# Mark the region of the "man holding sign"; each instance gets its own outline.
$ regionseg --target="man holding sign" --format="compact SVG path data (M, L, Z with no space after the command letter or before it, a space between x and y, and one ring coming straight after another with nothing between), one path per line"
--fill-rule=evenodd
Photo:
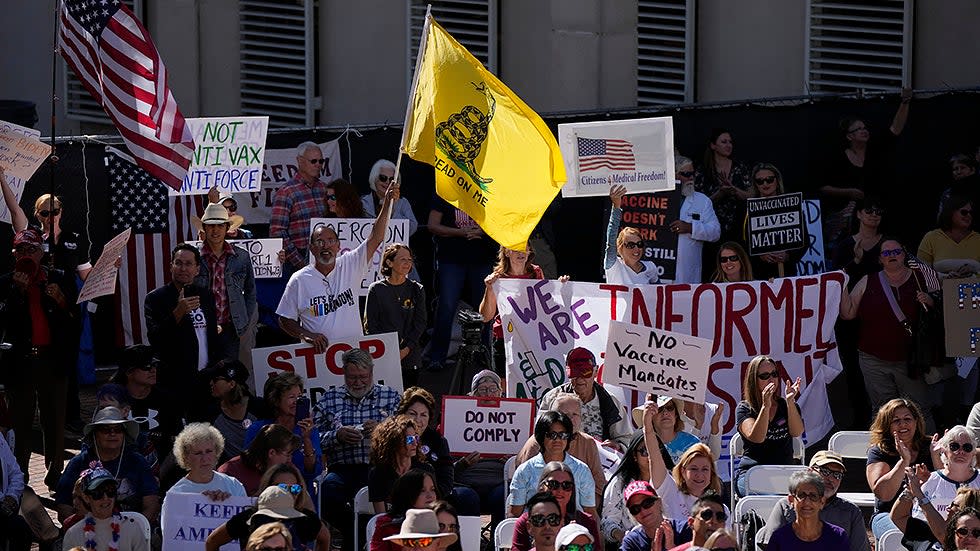
M359 286L369 267L374 254L386 236L393 201L398 195L399 185L396 181L388 188L380 211L368 239L353 250L340 255L340 242L335 230L328 226L319 226L311 233L309 245L316 264L303 267L291 276L276 312L279 317L280 328L289 335L303 342L313 345L318 354L326 350L329 340L343 337L364 335L355 288Z

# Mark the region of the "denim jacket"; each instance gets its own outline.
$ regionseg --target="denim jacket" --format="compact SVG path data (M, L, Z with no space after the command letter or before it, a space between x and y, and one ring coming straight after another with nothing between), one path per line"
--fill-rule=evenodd
M233 254L229 255L226 261L225 272L225 284L229 307L230 318L238 334L243 334L252 316L257 310L257 302L253 268L249 253L240 247L232 246ZM196 285L211 289L208 263L202 259L199 273L195 280Z

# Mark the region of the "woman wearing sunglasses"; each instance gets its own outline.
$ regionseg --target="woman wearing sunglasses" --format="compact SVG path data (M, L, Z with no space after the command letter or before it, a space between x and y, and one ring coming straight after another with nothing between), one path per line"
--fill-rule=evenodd
M380 159L374 163L369 173L368 183L372 193L360 197L365 215L373 218L380 209L385 195L389 186L395 179L395 164L386 159ZM400 190L396 195L395 202L392 207L391 219L407 219L409 226L409 235L413 235L418 227L418 223L409 201L400 195ZM401 181L400 174L397 179Z
M796 249L772 253L751 257L752 267L755 278L759 280L768 280L778 277L796 276L796 264L806 251L806 245ZM753 193L755 198L770 198L785 194L782 174L775 165L768 163L757 163L752 170ZM747 243L749 237L748 214L746 214L743 224L743 238Z
M455 541L443 540L446 545L441 546L441 551L462 551L461 543L459 539L460 533L460 529L459 516L455 508L448 502L444 500L437 500L428 507L436 513L437 520L440 533L446 533L455 534L458 538Z
M717 253L715 270L710 281L717 283L752 281L753 277L752 265L747 254L741 245L733 241L729 241L722 244Z
M693 537L684 520L674 522L664 518L662 502L650 483L645 481L634 481L627 486L623 493L623 499L629 512L637 522L637 526L630 530L624 537L620 547L621 551L665 551L675 547L675 542L689 541ZM682 526L682 530L677 530L678 526Z
M606 282L610 284L623 284L630 285L651 284L659 282L659 268L652 262L642 260L645 250L643 239L638 229L633 227L620 228L623 215L622 200L626 193L626 186L615 185L610 188L610 197L612 205L607 231L605 253L603 265Z
M602 551L602 541L596 519L593 515L583 512L577 508L575 498L575 481L570 469L563 463L554 461L547 463L542 471L538 487L538 492L547 492L556 499L563 524L576 523L584 528L591 536L593 541L598 541L597 550ZM532 546L528 525L529 521L529 514L526 509L518 519L514 529L512 551L528 551Z
M944 537L947 513L961 488L980 489L980 472L976 469L977 459L977 442L973 432L964 426L958 425L950 429L938 442L943 468L929 473L925 466L906 467L907 489L894 504L890 514L892 520L903 533L906 541L917 542L923 541L938 542ZM923 483L920 478L929 476Z
M744 444L744 452L734 476L733 488L740 497L746 495L745 475L750 467L760 464L784 465L793 463L793 439L802 435L804 428L801 410L796 401L801 392L802 381L798 376L795 382L785 380L785 397L781 397L781 375L775 360L765 355L753 358L748 365L742 387L743 397L735 410L736 426Z
M393 485L398 478L413 468L423 469L434 474L434 469L421 449L421 434L415 421L409 415L396 415L388 418L379 423L372 434L370 460L372 466L368 478L369 499L373 504L376 513L383 513L387 511Z
M639 480L650 480L651 476L650 465L642 431L636 431L631 439L626 449L625 453L616 470L611 476L604 490L601 526L602 533L606 541L620 542L626 533L636 525L636 521L629 513L622 497L624 488L634 481Z
M980 511L974 508L965 508L949 518L944 539L943 551L980 551Z
M331 218L363 218L367 217L362 204L355 188L352 184L341 178L341 179L334 180L327 184L326 192L327 216Z
M582 525L575 523L569 523L560 529L556 538L556 543L557 551L591 551L595 548L594 541L594 536Z
M369 545L369 551L398 551L398 546L386 538L399 532L408 509L430 508L438 499L437 487L434 476L431 472L419 469L412 469L395 481L391 490L391 506L387 512L378 517L376 528Z
M143 516L136 513L118 513L115 500L119 485L111 473L102 467L101 463L93 462L92 467L81 474L82 501L88 511L83 520L71 526L65 534L63 544L64 550L75 547L97 551L149 551L149 542L143 535L142 528L132 519Z
M825 492L824 481L820 475L810 470L794 472L790 478L788 499L796 514L796 520L774 531L767 546L767 551L791 551L808 549L847 550L850 544L844 529L819 519L819 514L825 503Z
M516 517L523 513L527 498L537 490L542 473L546 465L552 462L563 462L570 470L573 476L577 504L588 513L595 515L596 511L595 481L589 468L585 463L567 453L574 432L573 423L567 415L559 411L550 410L543 413L535 423L534 436L541 452L517 467L510 485L510 515Z
M947 278L960 278L973 276L980 271L980 234L972 230L974 219L974 210L975 206L970 197L956 195L949 198L945 203L938 217L939 227L927 233L920 243L917 254L920 260L932 266Z
M935 431L927 385L921 373L909 373L909 355L915 343L913 334L921 316L936 305L933 298L922 290L924 285L907 265L905 248L897 239L886 237L882 239L879 259L881 270L860 280L849 293L843 293L841 298L840 317L845 320L858 319L858 357L872 412L877 411L888 401L899 396L910 398L922 407L927 431L931 433Z

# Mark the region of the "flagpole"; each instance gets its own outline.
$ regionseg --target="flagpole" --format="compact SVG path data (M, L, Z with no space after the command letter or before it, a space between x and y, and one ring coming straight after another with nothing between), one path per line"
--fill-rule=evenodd
M412 83L408 97L406 112L395 170L396 178L400 173L400 164L403 156L406 136L413 111L413 104L417 88L422 61L426 51L427 40L431 19L431 4L428 4L421 35L418 53L415 66Z
M51 111L50 124L51 154L49 158L51 163L50 168L50 191L49 210L53 211L55 207L55 172L59 159L56 150L56 113L57 97L56 93L57 81L57 62L60 51L59 44L59 26L62 0L54 0L54 15L51 82ZM48 263L50 268L54 268L55 254L55 218L53 214L48 217L50 228L48 239Z

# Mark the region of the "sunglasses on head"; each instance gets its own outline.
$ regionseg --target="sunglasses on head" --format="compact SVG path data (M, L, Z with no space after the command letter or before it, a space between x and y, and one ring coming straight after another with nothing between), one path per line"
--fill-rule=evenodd
M102 486L93 490L86 491L85 494L93 499L98 500L108 497L113 499L117 497L117 488L111 484L106 486Z
M589 543L585 544L570 544L559 547L562 551L593 551L594 545L595 544Z
M549 490L556 490L560 488L565 491L572 491L575 487L573 481L559 481L550 479L541 483Z
M774 377L778 377L778 371L772 371L770 372L761 372L757 373L757 378L762 381L767 381Z
M638 504L634 505L629 505L627 508L630 513L634 516L638 514L643 510L648 509L652 507L656 504L660 497L652 496L648 497Z
M876 215L880 216L884 214L885 210L881 208L873 207L868 207L864 209L864 213L871 215Z
M962 537L972 536L972 537L980 539L980 528L976 528L970 529L964 527L960 527L955 530L956 534Z
M952 452L956 452L961 450L965 453L969 453L974 450L974 446L972 443L968 443L960 444L956 442L950 442L948 445L948 449Z
M289 492L290 494L295 495L299 495L302 491L302 486L299 484L289 484L281 483L277 485L278 487Z
M760 177L754 178L754 182L758 185L767 184L771 184L777 181L775 176L769 176L767 177Z
M820 475L825 477L832 478L838 481L842 480L844 476L844 473L840 471L836 471L825 467L818 467L816 470Z
M307 161L311 163L316 165L325 164L326 160L327 159L320 158L318 159L307 159Z
M61 210L62 209L58 208L57 209L49 210L43 210L39 211L40 216L43 217L47 217L51 215L57 216L61 214Z
M703 509L698 515L699 518L704 521L710 521L714 517L717 521L722 522L726 521L728 517L725 511L713 511L710 509Z
M552 440L562 440L567 441L571 439L571 434L563 431L561 432L552 431L548 431L545 435L546 438Z
M629 249L643 248L643 242L641 241L629 241L624 243L624 248Z
M387 183L394 180L394 176L388 176L383 174L379 174L377 178L379 182L383 183Z
M736 551L738 550L734 547L712 547L710 551Z
M417 435L406 435L405 439L406 445L409 445L418 444L419 440L419 436Z
M904 253L904 248L898 248L896 249L881 250L881 256L886 257L898 256Z
M740 262L740 259L738 255L732 255L728 256L720 256L719 258L721 263L736 262Z
M559 514L555 513L552 513L547 515L539 514L530 515L528 519L533 526L538 527L542 527L547 522L550 526L555 527L559 526L561 522L561 518Z

